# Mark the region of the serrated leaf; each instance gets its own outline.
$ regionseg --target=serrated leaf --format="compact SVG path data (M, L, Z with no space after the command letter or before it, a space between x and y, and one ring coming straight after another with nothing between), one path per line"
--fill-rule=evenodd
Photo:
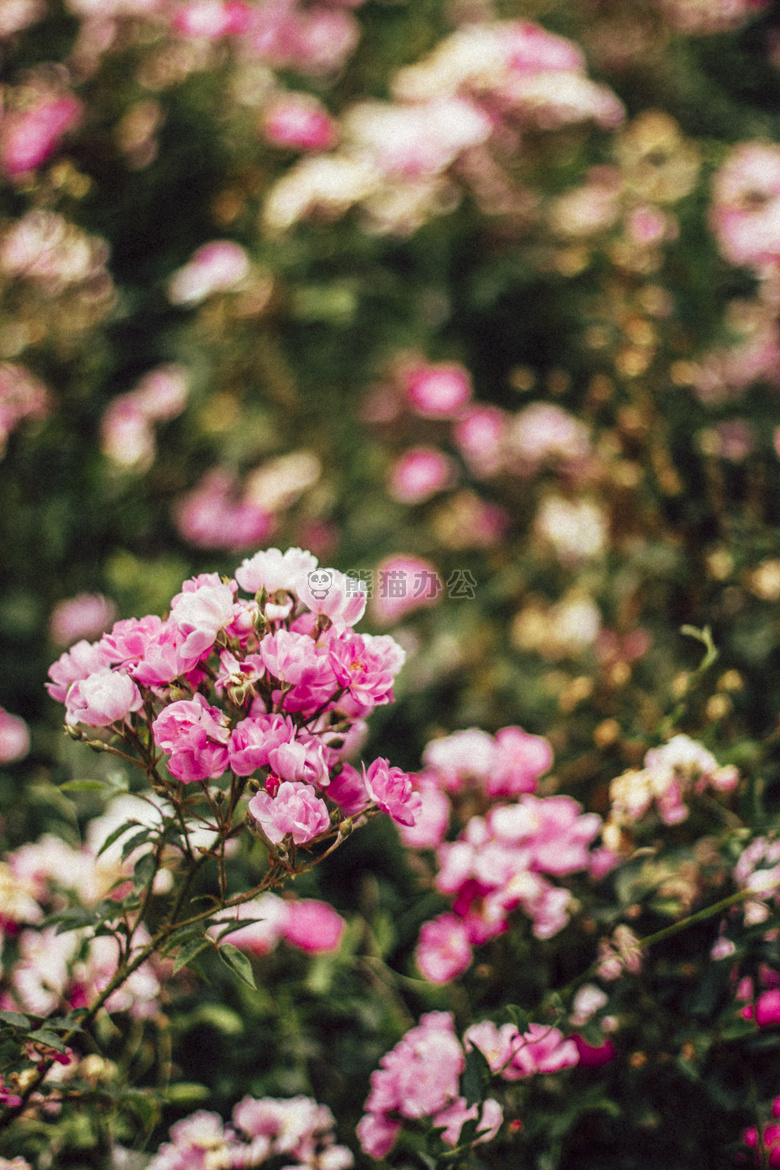
M31 1032L28 1035L28 1039L47 1046L63 1054L67 1051L60 1038L53 1032L45 1028L41 1028Z
M213 945L210 940L201 935L182 946L174 962L173 973L175 975L184 967L186 966L203 951Z
M512 1023L514 1024L520 1034L522 1035L529 1031L530 1024L530 1020L527 1012L516 1005L506 1005L506 1010Z
M109 787L113 787L105 781L97 779L76 779L64 783L58 786L59 792L101 792Z
M137 826L139 822L133 818L124 822L119 826L113 830L99 848L97 856L100 856L124 834L132 828Z
M30 1019L25 1015L12 1011L4 1010L0 1012L0 1022L15 1028L21 1028L26 1030L30 1028Z
M461 1079L461 1091L468 1107L482 1101L484 1094L484 1088L491 1075L491 1070L483 1053L477 1047L473 1047L467 1052L465 1066Z
M239 949L231 944L223 944L218 948L218 953L223 962L236 974L238 978L253 990L257 989L250 961Z
M133 889L137 893L145 889L154 878L157 868L157 862L153 853L147 853L141 857L135 865L133 876Z
M145 828L133 835L123 846L121 856L123 863L133 851L141 845L146 843L153 834L153 829Z

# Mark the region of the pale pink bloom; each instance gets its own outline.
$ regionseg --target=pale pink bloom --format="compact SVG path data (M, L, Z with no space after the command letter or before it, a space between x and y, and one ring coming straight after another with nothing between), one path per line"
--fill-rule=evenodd
M244 695L243 699L236 697L236 702L245 703L247 698L255 696L256 692L253 684L263 676L264 670L261 658L256 654L246 654L240 662L231 651L223 650L220 655L220 666L214 685L218 694L222 695L226 691L233 697L238 690Z
M328 903L312 899L287 902L287 917L283 932L284 938L290 943L309 953L320 953L336 950L339 946L347 924Z
M105 264L108 257L108 245L100 238L87 235L59 214L41 209L32 209L14 222L4 236L0 245L0 268L9 275L38 281L47 291L53 293L70 286L101 277L107 279Z
M424 977L433 983L442 984L450 981L465 971L472 962L472 950L467 927L461 918L453 914L444 914L422 925L416 953L417 964Z
M90 643L82 639L64 653L60 657L49 669L50 683L45 684L50 696L60 702L65 702L69 686L76 681L86 678L101 668L109 665L111 661L110 650L101 643Z
M196 588L188 588L193 582L184 582L183 591L172 598L169 622L185 636L180 650L183 654L201 656L212 646L220 630L229 625L233 617L235 582L232 586L221 583L202 585Z
M4 454L8 436L23 419L41 420L48 415L50 407L50 396L44 385L29 372L25 367L9 363L1 363L0 368L0 457Z
M69 983L69 967L81 941L75 932L57 935L54 926L39 930L24 929L18 936L19 959L11 973L11 979L14 995L22 1009L46 1016L60 1005Z
M172 1126L170 1132L171 1142L161 1145L156 1155L149 1164L148 1170L207 1170L208 1166L227 1167L232 1165L230 1145L231 1132L225 1130L224 1123L218 1114L200 1110Z
M173 24L176 30L184 36L214 40L227 35L239 34L245 31L251 23L252 9L240 0L190 0L176 8L173 15Z
M82 638L91 639L99 637L114 621L116 608L111 600L99 593L82 593L60 602L53 608L49 623L49 635L52 641L58 644L67 646Z
M371 605L372 616L377 623L386 626L396 623L409 613L439 603L443 590L443 585L435 566L430 561L412 555L400 553L384 559L377 565L376 572L379 588L375 590Z
M157 367L145 375L131 393L140 411L151 421L166 421L178 416L185 407L189 396L189 376L184 367L172 363Z
M141 708L143 701L140 693L133 679L128 674L105 667L73 683L68 692L66 702L66 724L75 725L79 722L94 726L106 726L125 719L128 714Z
M446 97L423 104L396 104L371 100L358 103L350 108L342 119L345 137L353 150L364 156L371 167L384 175L399 179L412 180L436 174L448 168L463 150L484 142L491 134L493 127L490 117L471 101L458 97Z
M419 849L436 849L442 843L448 826L450 811L450 801L435 782L426 779L424 774L416 778L416 788L421 800L421 808L415 824L411 826L399 824L399 833L403 842L407 847Z
M202 695L196 694L192 700L181 700L168 705L151 725L155 742L164 752L169 753L168 770L185 783L208 778L218 779L228 766L228 751L226 745L230 734L223 714L218 708L210 707Z
M421 416L433 418L455 418L472 396L472 383L468 371L458 363L438 363L413 367L406 372L404 379L406 395L411 407Z
M421 810L422 802L419 794L414 791L410 777L398 767L391 767L387 759L377 757L364 772L364 780L367 791L373 802L399 824L414 825Z
M499 24L496 29L505 38L504 47L507 54L509 68L524 73L553 70L583 72L586 64L583 52L573 41L550 32L541 26L529 21L512 21Z
M438 1129L443 1127L442 1140L453 1146L457 1146L462 1127L466 1121L479 1118L477 1133L482 1135L475 1139L475 1143L490 1141L497 1133L503 1120L503 1108L494 1098L486 1098L480 1107L476 1104L467 1107L465 1098L459 1096L450 1104L436 1113L433 1119L433 1126Z
M780 261L780 146L773 143L756 141L741 143L734 147L713 181L713 198L710 221L723 256L733 264L759 268Z
M118 466L139 471L147 470L152 464L156 451L154 432L147 417L131 394L117 396L105 412L100 424L100 444L103 454Z
M661 243L666 239L673 238L676 221L659 209L651 205L642 205L633 209L625 216L625 229L626 235L630 242L641 247L651 247Z
M510 1063L514 1055L523 1042L517 1028L510 1023L497 1027L493 1021L488 1019L470 1026L464 1034L463 1040L466 1051L476 1047L482 1052L492 1072L499 1073Z
M318 5L305 9L285 0L276 3L265 5L255 14L247 44L250 50L278 69L290 69L316 76L328 74L340 68L356 47L360 36L360 28L352 15L339 10Z
M515 415L506 437L507 450L517 461L518 470L527 474L533 473L541 466L549 462L567 465L580 463L587 458L591 450L588 428L583 422L554 404L538 402L531 404Z
M82 103L70 93L57 97L45 98L38 104L27 110L13 110L5 116L0 124L0 164L9 176L23 175L41 165L52 153L65 133L73 127L81 116Z
M232 241L215 241L199 247L186 265L175 272L168 283L168 298L173 305L197 305L215 293L229 291L241 283L249 275L250 263L245 249Z
M531 1023L528 1031L521 1036L522 1043L517 1049L510 1064L503 1070L502 1076L509 1081L539 1073L554 1073L577 1064L579 1059L577 1047L571 1038L565 1040L559 1029Z
M265 137L275 145L300 150L328 150L335 144L337 136L337 124L320 101L311 95L304 93L287 93L275 97L264 113L262 126Z
M442 782L448 790L457 791L465 779L471 778L481 782L487 782L495 763L496 748L494 738L481 729L473 728L455 732L448 736L430 741L423 751L423 762L440 773Z
M396 1141L401 1128L400 1122L392 1120L385 1114L365 1113L355 1129L362 1149L369 1156L377 1160L383 1159L389 1153Z
M277 630L274 634L268 635L261 641L258 652L264 663L269 675L281 682L295 685L308 682L314 677L319 681L324 667L332 678L332 671L326 651L320 648L309 635L286 630Z
M625 108L612 90L578 73L550 70L525 76L517 74L508 79L502 88L501 95L513 113L531 121L541 129L550 130L591 119L606 129L614 129L625 120Z
M183 539L196 547L209 548L222 548L237 551L267 539L273 527L273 518L268 512L251 501L241 497L239 484L233 476L219 468L214 468L205 474L195 488L177 501L173 513L176 526Z
M20 717L12 714L0 707L0 765L15 762L22 759L28 754L30 747L30 735L26 722Z
M43 0L5 0L0 12L0 39L7 38L40 20L45 14L46 9Z
M529 734L519 727L505 727L496 732L492 766L486 780L486 790L489 796L512 796L521 793L534 791L538 778L552 766L553 754L549 741L542 737Z
M196 667L200 655L185 654L182 648L186 635L170 622L161 622L159 618L155 622L152 617L142 619L134 632L136 636L132 641L143 641L142 651L131 672L137 681L148 686L157 686L169 683ZM109 635L101 642L106 646L110 645ZM148 628L139 628L149 622Z
M370 804L371 799L368 793L362 775L351 765L346 763L342 765L340 773L332 778L328 787L328 796L339 808L346 817L353 817L359 815Z
M283 781L298 781L316 788L325 788L329 782L329 772L322 744L314 740L303 742L299 740L288 740L268 750L268 764L275 776Z
M265 791L257 792L249 803L248 811L258 822L267 838L274 844L278 844L290 833L295 844L305 844L328 830L330 821L326 803L318 797L314 788L302 782L283 781L273 798Z
M296 584L296 590L300 599L312 612L329 617L336 628L340 630L353 626L361 619L365 611L367 590L365 582L346 576L337 570L319 567L298 578Z
M317 558L310 553L299 548L291 548L282 553L279 549L271 548L256 553L250 558L245 559L235 573L235 577L242 589L253 594L263 589L270 595L283 591L294 592L299 580L317 568L318 563Z
M451 487L454 481L454 466L451 459L436 448L428 446L419 446L408 450L398 457L391 467L388 484L389 495L400 503L412 505L424 502L439 492Z
M472 473L479 477L492 475L501 470L504 460L504 442L508 424L508 415L500 408L488 405L467 408L453 426L453 440Z

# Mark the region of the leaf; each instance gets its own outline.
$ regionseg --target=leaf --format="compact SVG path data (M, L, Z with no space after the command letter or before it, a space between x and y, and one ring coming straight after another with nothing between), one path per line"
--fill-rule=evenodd
M139 892L146 888L153 879L157 869L157 862L154 853L147 853L140 858L134 867L133 880L133 887L136 892Z
M188 1105L209 1099L211 1091L208 1087L202 1084L191 1082L180 1082L169 1086L165 1092L166 1099L170 1103L180 1105Z
M58 914L51 917L48 921L57 923L56 936L75 930L94 925L95 917L92 911L84 907L74 907L74 908L62 911Z
M521 1035L526 1033L529 1030L530 1024L528 1013L516 1005L506 1005L506 1010L512 1023L514 1024Z
M140 823L134 818L124 822L112 831L99 848L97 856L99 856L118 840L123 834Z
M28 1035L28 1039L47 1046L65 1055L66 1049L60 1038L53 1032L45 1028L41 1028L31 1032Z
M219 955L222 960L238 977L242 981L252 989L257 990L251 964L247 957L237 948L231 944L224 944L218 948Z
M484 1094L484 1088L492 1074L484 1054L476 1047L472 1047L466 1055L466 1061L464 1071L461 1077L461 1091L468 1107L482 1101Z
M218 935L218 941L220 941L231 933L250 925L263 921L265 920L261 918L247 919L234 920L223 926ZM220 920L220 925L224 924Z
M112 786L105 781L97 779L76 779L64 783L58 786L59 792L101 792Z
M146 843L153 834L153 829L145 828L131 837L123 846L120 860L125 861L132 852L141 845Z
M173 973L175 975L184 967L188 965L196 956L206 949L213 945L210 939L200 935L199 937L192 939L181 948L174 962Z
M156 1097L150 1090L134 1089L123 1095L120 1103L122 1107L131 1111L139 1120L144 1130L148 1133L153 1129L160 1117L160 1107Z
M30 1028L30 1019L25 1015L12 1011L4 1010L0 1012L0 1023L4 1023L8 1026L16 1028L21 1028L26 1030Z

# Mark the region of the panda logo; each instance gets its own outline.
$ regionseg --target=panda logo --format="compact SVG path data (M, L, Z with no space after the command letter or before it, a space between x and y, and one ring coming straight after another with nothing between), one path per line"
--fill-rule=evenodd
M309 587L312 594L316 600L321 601L326 598L333 584L334 576L331 570L323 569L319 569L308 573L307 578Z

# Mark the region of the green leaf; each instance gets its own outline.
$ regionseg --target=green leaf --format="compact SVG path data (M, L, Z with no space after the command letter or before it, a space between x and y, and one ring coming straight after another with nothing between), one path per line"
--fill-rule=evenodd
M250 961L240 950L231 944L224 944L218 948L219 955L222 960L238 977L242 981L252 989L257 990L255 981Z
M201 935L199 937L192 939L181 948L174 962L173 973L175 975L184 967L188 965L199 954L213 945L211 940Z
M125 861L132 852L141 845L146 843L153 834L153 829L145 828L131 837L123 846L120 860Z
M139 892L146 888L154 878L157 868L157 862L154 853L147 853L140 858L134 867L133 880L133 887L136 892Z
M236 920L232 921L225 925L218 923L223 926L217 937L219 942L231 933L250 925L263 921L265 920L261 918L247 919Z
M100 847L97 856L99 856L118 840L121 836L132 828L137 826L139 822L133 818L124 822L112 831Z
M101 792L108 788L113 786L102 780L96 779L76 779L64 783L58 786L59 792Z
M516 1005L506 1005L506 1010L512 1023L514 1024L521 1035L526 1033L529 1030L530 1024L528 1013Z
M476 1103L481 1102L484 1096L484 1087L489 1081L492 1074L484 1054L477 1047L472 1047L466 1055L466 1061L464 1071L461 1077L461 1091L469 1107Z
M4 1023L8 1026L16 1028L21 1028L26 1030L30 1028L30 1019L25 1015L12 1011L4 1010L0 1012L0 1023Z
M93 925L95 921L94 913L85 907L74 907L74 908L61 911L60 913L51 917L48 921L58 923L55 934L59 935Z
M177 1105L190 1105L202 1101L208 1100L212 1091L206 1086L198 1083L190 1082L180 1082L169 1086L165 1092L165 1096L168 1102Z
M53 1032L45 1028L41 1028L31 1032L28 1035L28 1039L45 1045L63 1054L67 1051L60 1038Z
M150 1090L135 1089L123 1094L120 1103L122 1107L132 1112L139 1120L143 1128L148 1134L158 1122L160 1115L160 1106L157 1098Z

